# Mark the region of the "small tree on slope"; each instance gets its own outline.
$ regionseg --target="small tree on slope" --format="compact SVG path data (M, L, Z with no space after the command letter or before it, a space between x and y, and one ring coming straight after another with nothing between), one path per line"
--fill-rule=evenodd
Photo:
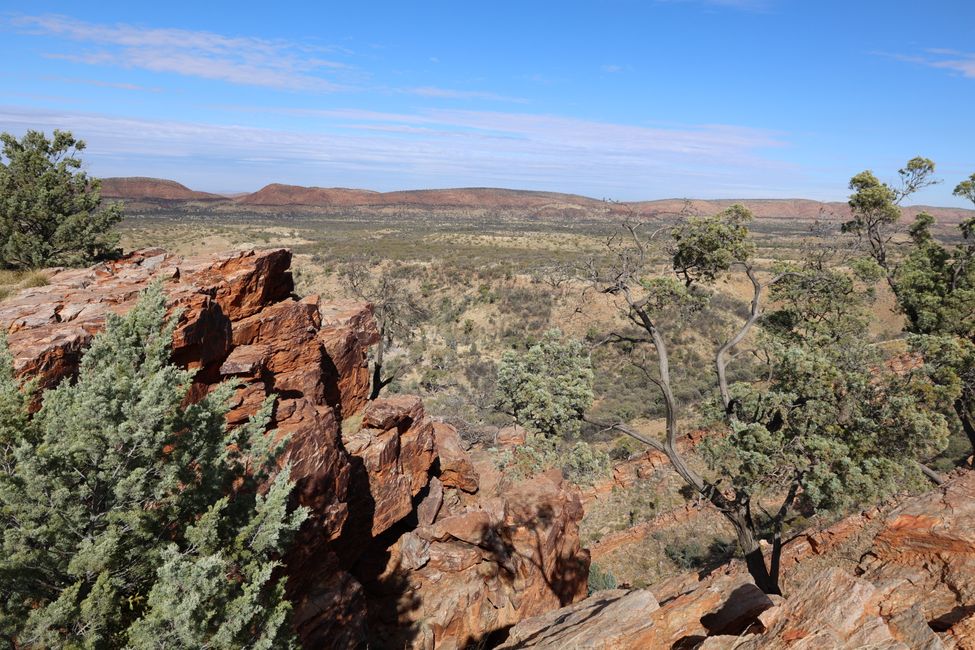
M734 529L754 582L767 593L779 593L779 563L784 525L796 508L835 509L890 491L917 473L916 459L927 457L943 446L947 433L945 421L931 405L937 396L926 384L887 370L875 347L864 339L866 293L857 289L871 269L858 267L856 275L828 264L828 259L814 256L800 264L780 265L768 277L757 268L748 229L751 214L739 205L713 217L685 219L670 231L671 242L666 255L656 255L655 236L644 236L639 226L628 226L610 244L610 264L589 263L591 281L600 291L618 297L631 327L605 339L623 345L657 390L665 411L666 433L663 441L642 434L624 422L597 423L628 434L664 454L685 482L720 511ZM709 473L695 471L676 447L682 408L675 397L665 323L677 329L693 328L697 316L708 304L716 281L739 269L753 288L749 309L714 348L715 392L713 414L725 424L725 435L705 444ZM761 381L735 382L729 378L729 364L747 350L765 362ZM778 308L766 317L763 304L770 286ZM772 541L770 561L766 562L759 540L767 535Z
M0 358L0 634L17 647L154 648L271 648L291 646L287 604L275 569L286 543L305 516L304 510L287 513L291 484L287 468L270 479L278 447L265 431L272 405L270 401L248 424L228 432L224 420L231 387L224 384L196 404L184 405L193 374L168 362L174 321L165 322L166 303L160 286L152 286L125 317L111 317L82 360L78 377L44 393L40 411L28 416L29 390L22 390L13 376L12 360L5 348Z
M947 245L936 240L931 230L936 220L925 212L918 214L906 233L909 237L896 240L895 235L902 235L900 201L918 189L938 182L933 177L935 166L929 159L913 158L899 173L902 185L898 188L881 182L868 170L851 178L850 205L853 217L844 228L855 234L864 251L876 264L896 297L899 308L906 318L906 327L912 347L924 358L927 374L942 388L944 409L954 427L966 435L971 449L975 449L975 217L960 222L961 241L955 245ZM954 194L975 204L975 174L954 187Z

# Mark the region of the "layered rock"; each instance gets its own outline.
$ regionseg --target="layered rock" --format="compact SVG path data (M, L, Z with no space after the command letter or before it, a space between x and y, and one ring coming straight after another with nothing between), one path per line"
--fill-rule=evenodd
M782 569L788 597L766 597L753 584L741 563L734 562L701 579L698 575L678 576L648 590L601 592L564 609L523 621L512 629L505 648L664 648L739 649L794 648L975 649L975 473L965 471L934 491L908 499L883 517L876 509L844 520L825 530L801 535L784 548ZM865 535L867 552L852 558L844 557L860 548Z
M312 511L285 563L296 628L306 647L461 647L471 640L484 638L520 620L584 596L589 557L580 550L577 532L582 513L577 492L552 475L501 489L481 490L478 471L452 427L430 420L417 397L395 396L368 402L367 348L379 338L370 304L293 297L289 252L281 249L185 259L151 249L87 269L56 271L47 286L26 290L0 304L0 326L6 330L16 372L49 387L75 374L82 354L110 315L127 312L149 282L162 282L175 323L172 359L195 373L189 399L197 399L225 380L238 384L227 416L230 427L247 421L271 395L276 399L272 422L277 436L288 437L283 461L291 462L297 501Z

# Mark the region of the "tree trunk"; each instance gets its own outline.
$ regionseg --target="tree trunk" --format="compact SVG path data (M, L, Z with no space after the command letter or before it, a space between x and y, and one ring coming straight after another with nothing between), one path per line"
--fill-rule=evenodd
M385 326L380 326L379 339L376 350L376 354L373 365L372 382L372 386L369 400L374 400L378 398L382 389L386 384L382 378L382 372L384 356L385 340Z
M970 442L975 453L975 414L971 410L963 397L956 400L953 406L956 413L960 421L964 431Z
M725 511L725 516L731 523L735 529L739 545L744 555L747 568L755 583L764 593L782 595L778 582L777 570L773 574L767 567L762 549L757 540L743 513L734 511L730 512ZM772 563L773 567L778 567L778 557L772 557ZM773 554L781 553L781 545L773 549Z

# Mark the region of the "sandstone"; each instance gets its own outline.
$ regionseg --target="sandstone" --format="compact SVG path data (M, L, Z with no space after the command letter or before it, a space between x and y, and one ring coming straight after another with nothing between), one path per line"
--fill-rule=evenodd
M496 444L503 447L517 446L525 443L527 438L527 431L519 425L515 424L500 428L497 433L495 440Z
M436 475L430 479L428 492L417 507L417 512L418 522L420 526L429 526L433 524L437 517L443 504L444 498L443 484Z
M644 590L608 590L598 592L579 602L557 611L524 620L513 627L506 642L498 648L512 650L519 648L544 648L574 650L624 650L650 647L637 645L636 639L655 624L651 614L660 607L651 593Z
M660 607L650 615L641 629L630 633L614 647L627 648L773 649L866 648L939 650L943 648L975 648L975 474L963 470L934 491L908 498L883 516L877 508L846 518L823 530L801 533L784 546L782 567L789 590L785 597L763 595L752 583L742 562L736 560L703 577L690 573L676 576L651 589ZM565 631L560 622L569 620L588 600L515 627L506 647L560 647ZM614 640L627 623L618 616L597 612L574 631L582 636L591 628ZM842 561L850 571L836 567ZM857 552L852 561L845 554ZM530 629L530 639L522 634Z
M445 486L454 487L469 493L476 492L478 488L478 474L468 454L461 445L460 439L456 429L450 425L437 421L434 425L434 432L436 451L440 465L440 478Z
M444 493L464 494L470 503L456 507L469 509L451 514L441 513L433 525L420 527L404 535L392 547L379 581L386 584L402 581L412 585L408 595L390 594L391 603L378 607L371 627L379 632L386 646L461 648L485 641L495 632L530 617L572 602L585 595L589 557L578 546L578 524L583 513L577 492L562 481L560 472L550 472L510 486L498 493L470 495L444 485ZM429 562L417 571L405 548L416 545L415 536L429 542ZM392 619L380 616L378 612L398 612Z
M918 603L925 619L939 626L939 619L947 619L940 625L947 629L955 612L975 605L975 472L966 472L931 492L909 500L888 515L868 554L862 559L859 569L864 578L887 587L883 605L886 614L892 616Z

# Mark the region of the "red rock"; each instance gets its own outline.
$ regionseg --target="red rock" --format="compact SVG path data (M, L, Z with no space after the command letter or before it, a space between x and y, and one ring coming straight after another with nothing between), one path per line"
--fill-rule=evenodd
M459 436L456 429L450 425L441 422L437 422L433 424L436 450L440 465L440 478L445 486L457 488L470 493L476 492L478 488L478 474L468 454L461 445Z
M636 645L637 641L656 622L650 615L660 608L652 594L644 590L608 590L598 592L586 599L559 610L521 621L511 629L507 641L498 649L545 648L572 648L596 650L622 650L652 647Z
M266 346L256 345L241 345L234 348L220 367L220 375L225 376L239 375L250 376L257 376L264 367L269 351Z
M433 524L437 517L443 504L444 496L443 486L438 477L435 476L430 479L428 493L417 507L418 522L420 526L429 526Z
M527 431L519 425L515 424L500 428L498 431L495 440L496 444L503 447L517 446L525 443L527 438Z
M394 602L377 602L377 612L398 611L392 620L374 615L371 627L386 646L462 648L492 632L585 596L589 557L578 547L578 523L583 515L576 491L563 482L560 471L543 474L491 495L479 493L465 512L440 517L433 526L422 527L401 537L391 549L381 580L386 583L405 582L411 586L408 594L389 596ZM416 571L408 567L416 564L400 550L418 536L429 541L429 562Z

